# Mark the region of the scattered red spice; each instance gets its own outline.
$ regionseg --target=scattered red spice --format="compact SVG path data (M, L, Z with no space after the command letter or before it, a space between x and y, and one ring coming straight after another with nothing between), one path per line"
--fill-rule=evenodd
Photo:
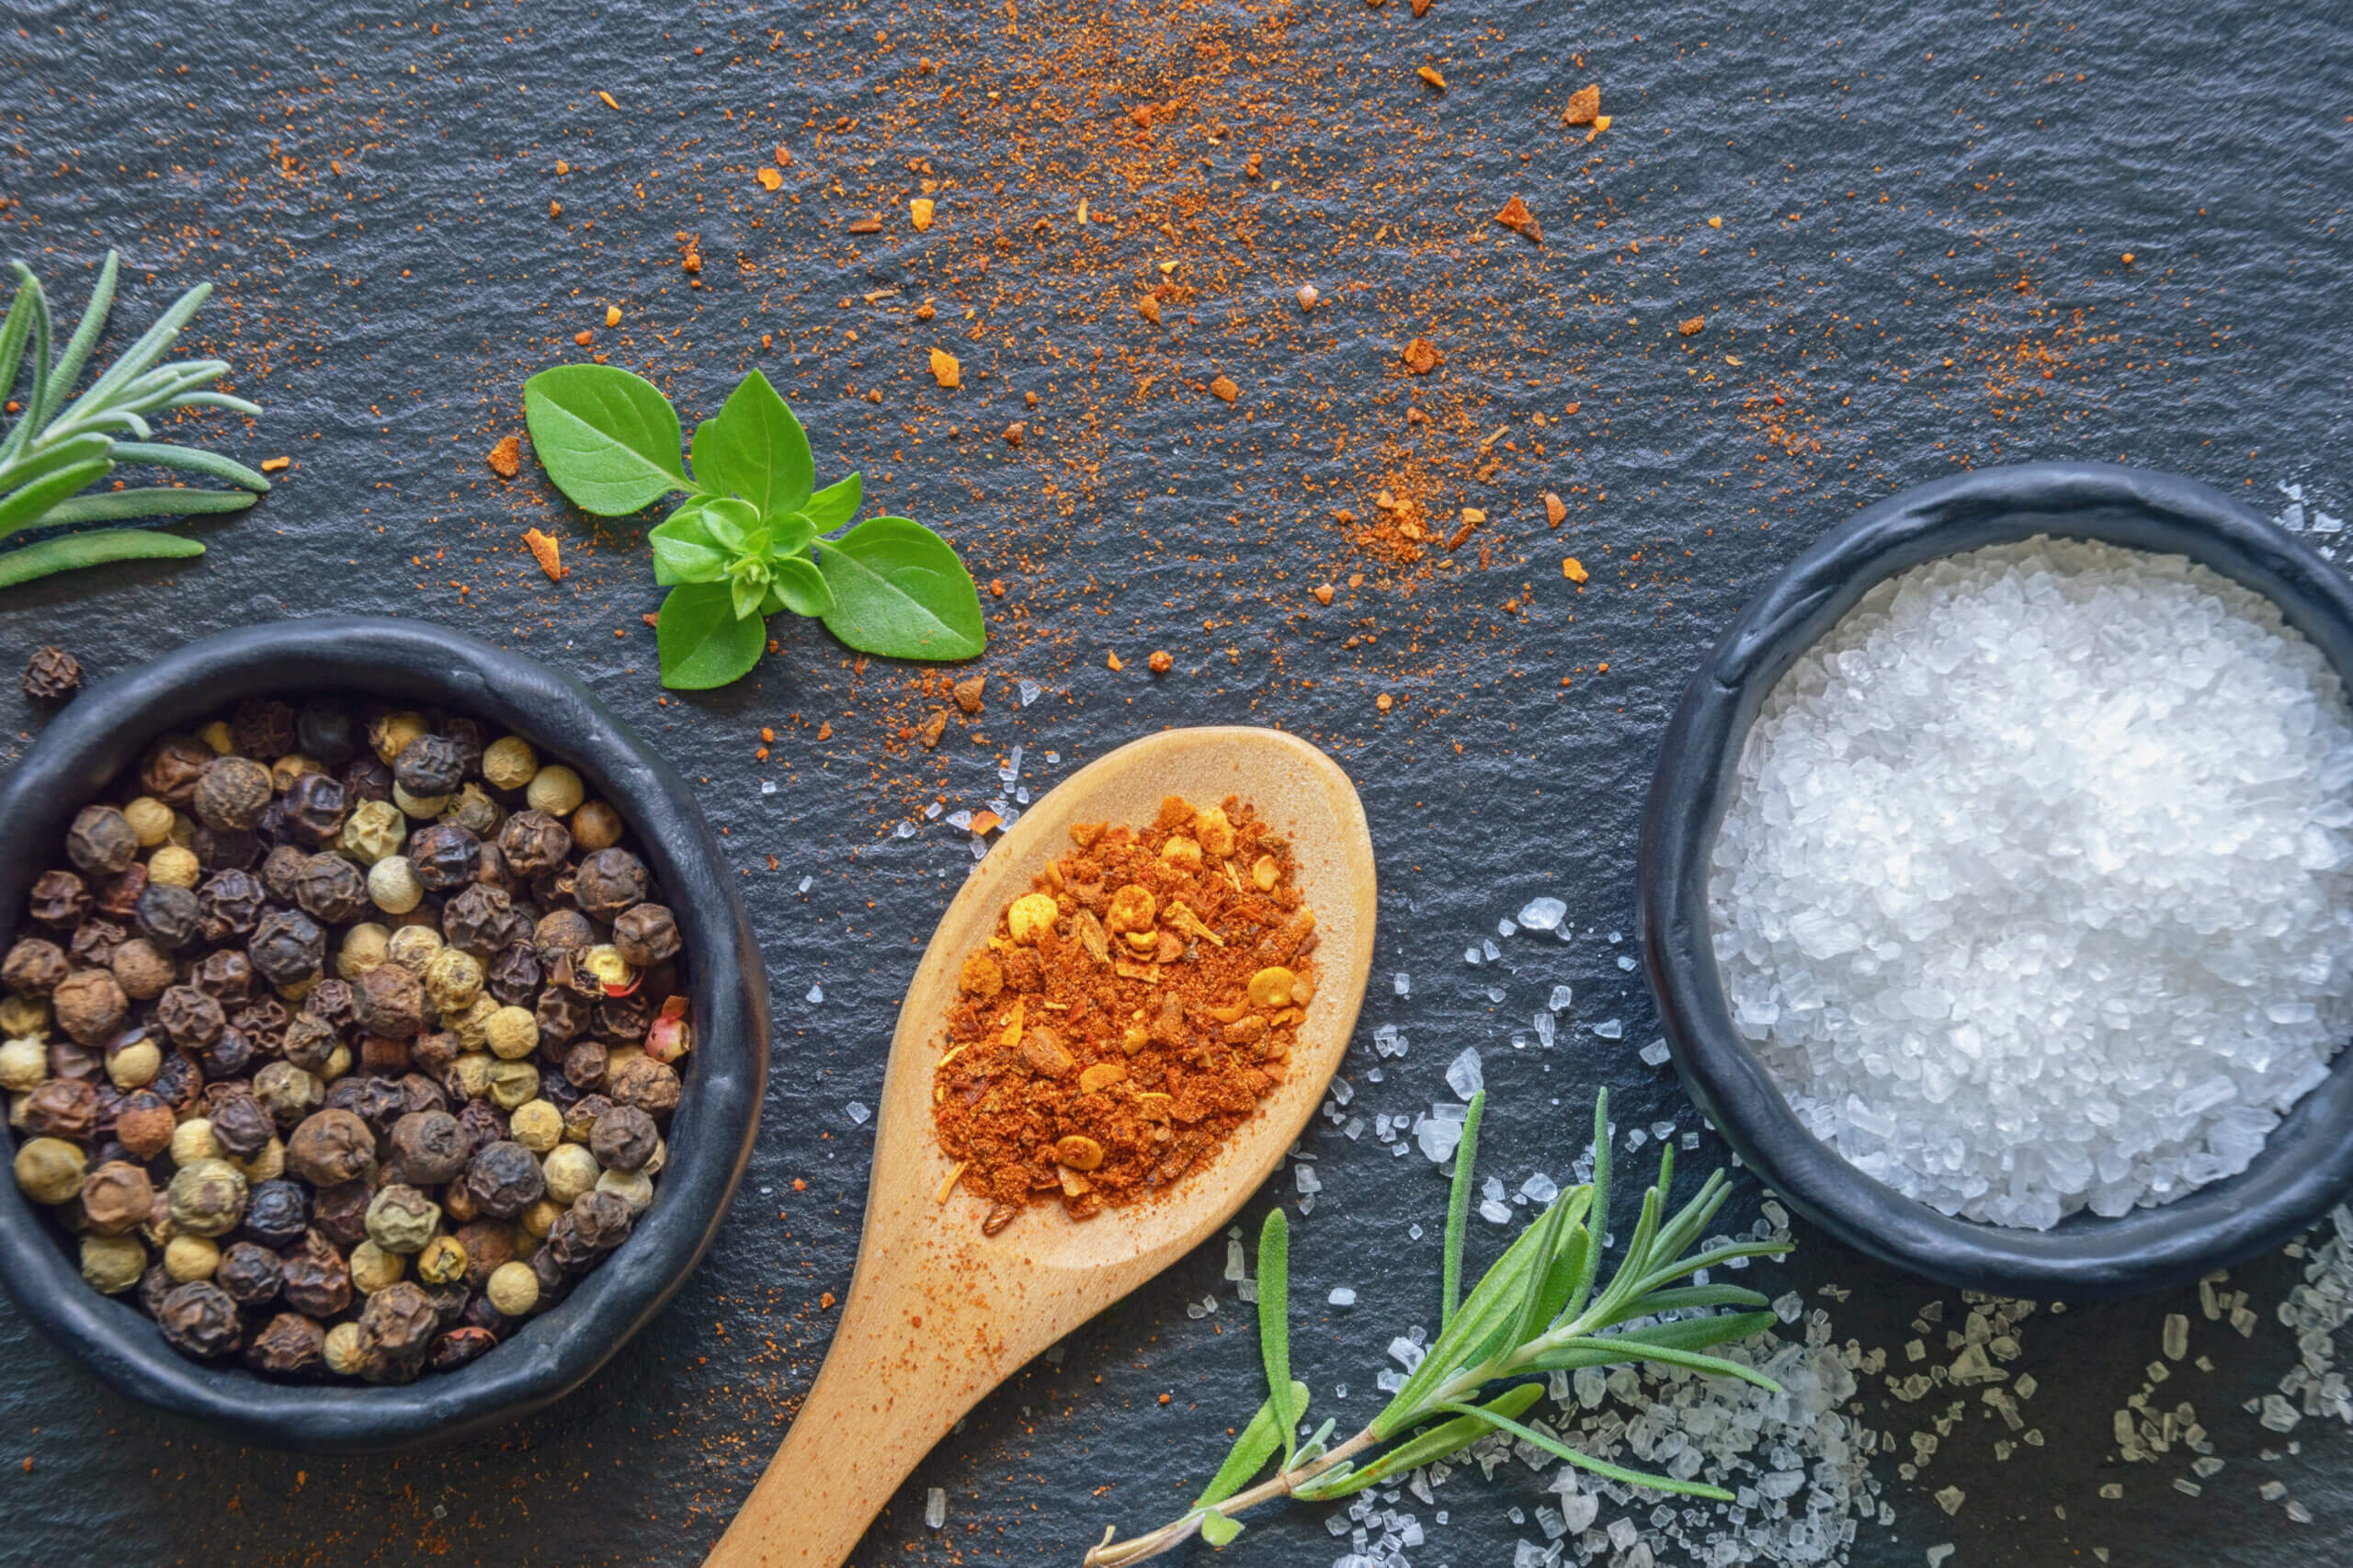
M501 479L511 480L517 476L521 467L519 437L511 434L503 437L490 449L485 460L489 468Z

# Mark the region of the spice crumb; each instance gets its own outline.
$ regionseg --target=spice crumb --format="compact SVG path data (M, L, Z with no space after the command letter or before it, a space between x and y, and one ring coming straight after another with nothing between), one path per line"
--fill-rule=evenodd
M285 471L291 466L291 457L280 455L266 459L259 465L261 472L268 474Z
M1705 326L1705 316L1695 316L1679 321L1677 327L1678 335L1686 336L1697 335Z
M1384 692L1378 695L1376 699L1376 706L1379 711L1386 713L1392 710L1393 706L1393 700L1392 695Z
M1417 69L1416 74L1434 90L1440 92L1447 90L1447 82L1443 75L1433 66L1425 65Z
M1589 574L1586 570L1575 557L1569 557L1563 560L1563 575L1572 582L1582 584L1587 581Z
M1599 89L1597 84L1589 84L1574 94L1567 104L1563 119L1564 126L1592 125L1596 120L1599 107Z
M560 543L555 538L534 527L523 533L522 540L542 571L550 580L561 580L567 573L562 562Z
M1568 511L1557 494L1548 492L1542 496L1549 527L1559 528L1564 520Z
M1514 194L1495 216L1494 222L1522 235L1532 242L1540 244L1543 237L1540 222L1519 196Z
M1150 654L1147 661L1148 669L1155 675L1167 673L1173 666L1173 656L1165 650L1156 650Z
M1115 650L1108 653L1107 659L1108 667L1114 672L1121 671L1125 666Z
M1444 361L1444 352L1426 338L1415 335L1406 344L1401 353L1401 357L1411 372L1416 375L1427 374Z
M1320 604L1328 605L1332 602L1335 591L1331 584L1323 584L1316 586L1313 591L1313 595Z
M486 456L487 465L499 478L511 480L518 475L520 469L520 437L510 434L494 444Z
M936 208L933 199L920 198L911 199L909 205L910 217L913 227L919 233L926 232L932 226Z
M961 387L961 365L957 358L935 347L930 352L929 368L941 388L952 390Z
M1222 374L1211 382L1211 392L1221 400L1230 404L1238 399L1239 386L1230 378Z

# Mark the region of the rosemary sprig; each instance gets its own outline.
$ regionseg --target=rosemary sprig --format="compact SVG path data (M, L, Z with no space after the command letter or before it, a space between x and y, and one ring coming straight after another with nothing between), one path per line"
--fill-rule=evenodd
M1544 1391L1542 1381L1521 1381L1481 1403L1487 1384L1585 1368L1645 1361L1741 1380L1778 1393L1779 1385L1746 1366L1705 1353L1706 1347L1749 1336L1775 1321L1763 1294L1730 1285L1677 1286L1676 1281L1733 1259L1787 1252L1788 1243L1738 1244L1689 1252L1730 1192L1723 1172L1712 1173L1680 1210L1666 1210L1674 1172L1672 1146L1662 1143L1658 1179L1646 1190L1632 1234L1612 1277L1598 1289L1600 1238L1608 1233L1610 1153L1606 1091L1596 1098L1592 1181L1561 1192L1457 1306L1461 1251L1484 1092L1472 1097L1458 1154L1449 1208L1439 1335L1400 1390L1364 1429L1333 1446L1329 1419L1302 1445L1296 1441L1310 1391L1288 1377L1287 1223L1279 1208L1268 1214L1261 1237L1257 1287L1263 1356L1273 1392L1245 1429L1208 1489L1175 1521L1122 1541L1111 1528L1084 1560L1085 1568L1121 1568L1172 1550L1196 1535L1220 1548L1241 1534L1240 1513L1281 1497L1336 1500L1455 1453L1492 1432L1504 1432L1612 1482L1728 1502L1732 1495L1712 1485L1629 1470L1584 1453L1518 1419ZM1747 1309L1654 1322L1662 1313L1722 1307ZM1279 1453L1275 1473L1253 1486L1245 1484ZM1394 1443L1358 1465L1358 1457Z
M80 394L68 402L108 316L120 262L110 250L79 323L63 351L51 361L52 321L40 279L21 262L12 264L18 286L0 327L0 393L11 392L28 369L29 382L19 416L0 442L0 540L29 528L190 513L220 513L244 509L271 486L262 474L218 454L154 441L146 416L176 407L222 407L258 415L256 404L208 389L231 369L224 360L208 359L157 363L211 291L210 283L193 287ZM199 541L135 528L104 529L58 537L0 553L0 587L112 560L195 556L204 552ZM143 463L216 477L243 488L229 491L163 487L79 493L110 476L119 461Z

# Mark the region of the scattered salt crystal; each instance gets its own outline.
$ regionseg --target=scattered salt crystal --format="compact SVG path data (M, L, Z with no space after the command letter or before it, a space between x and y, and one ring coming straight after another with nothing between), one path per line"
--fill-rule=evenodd
M1409 1374L1417 1369L1426 1352L1423 1346L1407 1337L1396 1335L1388 1346L1385 1353L1399 1363Z
M1301 1195L1311 1195L1320 1192L1324 1187L1313 1165L1302 1164L1293 1167L1295 1188Z
M1466 948L1464 954L1464 961L1468 964L1475 966L1480 965L1483 960L1482 950L1476 946Z
M1490 1199L1483 1201L1478 1208L1481 1216L1493 1223L1503 1224L1510 1220L1510 1209L1505 1202Z
M1497 922L1497 935L1506 938L1518 933L1518 926L1508 918L1502 918Z
M2283 1511L2290 1521L2302 1524L2313 1522L2313 1516L2309 1507L2299 1500L2291 1499L2285 1504Z
M1572 987L1566 984L1556 984L1552 989L1548 999L1547 1006L1550 1010L1557 1014L1567 1009L1572 1006L1574 994Z
M944 1489L936 1486L928 1489L924 1510L924 1521L927 1528L937 1530L942 1528L946 1521L948 1498Z
M903 839L914 836L916 831L914 822L903 820L894 826L893 836Z
M1222 1278L1230 1281L1241 1280L1246 1277L1246 1265L1244 1245L1239 1238L1229 1238Z
M1553 1016L1550 1011L1539 1010L1532 1015L1532 1025L1540 1045L1549 1050L1555 1042L1555 1023Z
M2182 1360L2188 1354L2188 1319L2185 1313L2170 1313L2165 1318L2163 1327L2163 1348L2165 1356L2173 1360Z
M809 892L813 883L813 876L804 875L798 883L797 892L804 894Z
M1623 1023L1618 1018L1608 1018L1592 1026L1592 1032L1598 1038L1609 1040L1620 1040L1623 1036Z
M1934 1494L1935 1500L1948 1516L1956 1516L1965 1500L1966 1494L1959 1486L1949 1485Z
M1357 1293L1353 1288L1342 1286L1332 1288L1326 1299L1330 1305L1346 1308L1355 1306L1357 1300Z
M1536 1172L1528 1177L1519 1189L1520 1193L1532 1202L1540 1205L1549 1204L1559 1196L1559 1186L1544 1172Z
M972 812L967 808L959 808L946 816L948 824L959 830L969 830L973 819Z
M1424 1233L1423 1229L1417 1222L1409 1224L1408 1231L1409 1239L1419 1241Z
M1483 1086L1481 1056L1476 1047L1466 1047L1449 1064L1446 1072L1446 1081L1449 1088L1463 1101L1470 1101Z
M1483 938L1481 944L1481 950L1486 962L1498 961L1502 956L1500 949L1493 938Z
M1944 1543L1926 1548L1926 1561L1928 1568L1939 1568L1949 1559L1953 1556L1957 1549L1955 1543Z
M924 813L926 820L938 820L945 810L941 802L935 801L926 807Z
M848 1120L854 1125L862 1125L870 1119L871 1112L869 1107L862 1103L852 1101L845 1105L844 1111Z
M1771 1302L1771 1310L1783 1324L1794 1324L1804 1312L1802 1297L1795 1291L1790 1291Z
M1035 702L1042 693L1042 687L1034 680L1023 679L1017 682L1017 693L1020 705L1025 708Z
M1549 896L1541 896L1529 901L1518 915L1518 925L1531 930L1552 930L1559 926L1566 912L1566 905L1562 900Z
M1404 971L1398 971L1393 975L1392 985L1394 994L1400 997L1409 996L1411 992L1411 975Z
M1616 960L1617 966L1620 971L1632 971L1637 966L1637 960L1631 955L1620 955Z
M1664 1038L1654 1040L1641 1049L1637 1055L1647 1064L1655 1067L1664 1065L1668 1062L1671 1052Z
M777 788L772 780L763 779L760 784L759 791L762 796L769 796L776 793Z
M805 994L805 1001L811 1004L821 1004L824 999L824 994L821 984L813 983Z

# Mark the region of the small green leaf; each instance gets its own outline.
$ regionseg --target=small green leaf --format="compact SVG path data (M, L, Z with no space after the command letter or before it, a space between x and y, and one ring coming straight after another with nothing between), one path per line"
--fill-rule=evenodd
M759 370L754 369L741 381L717 415L697 426L691 444L695 472L703 487L716 494L740 496L764 517L798 511L810 499L814 469L807 437L788 405Z
M715 544L733 558L750 553L752 538L759 529L759 515L749 503L735 499L712 499L702 503L705 530Z
M1268 1211L1259 1240L1256 1307L1263 1364L1280 1433L1285 1469L1289 1468L1296 1449L1297 1426L1304 1413L1291 1403L1288 1331L1288 1222L1281 1207Z
M673 689L708 689L737 680L756 665L766 645L765 623L757 617L737 617L728 585L713 583L676 585L666 597L657 619L657 640L663 685Z
M618 367L574 363L551 368L530 378L524 386L527 422L538 455L556 487L585 510L605 517L636 512L671 492L696 489L685 477L678 417L665 396L649 381Z
M1244 1528L1241 1524L1227 1517L1213 1508L1203 1514L1200 1523L1200 1533L1203 1540L1213 1548L1221 1549L1239 1537Z
M772 597L779 601L780 607L803 617L823 617L833 609L835 601L824 574L806 557L790 556L770 562Z
M733 612L738 618L756 619L768 594L769 585L767 575L764 570L732 572L728 578Z
M853 649L890 657L945 661L976 658L986 647L985 629L973 581L951 548L936 534L906 518L885 517L863 522L836 540L818 540L818 563L834 595L835 608L823 618L829 631Z
M113 528L54 538L0 554L0 587L10 586L62 572L122 560L188 558L205 553L201 542L175 535L137 528Z
M1474 1092L1455 1155L1455 1171L1449 1194L1443 1253L1441 1327L1453 1317L1460 1300L1462 1249L1472 1187L1479 1127L1483 1110L1484 1088Z
M654 562L656 584L666 585L715 581L724 574L732 557L711 536L704 511L709 503L697 498L679 507L647 535Z
M114 465L110 459L101 456L74 462L11 491L0 503L0 536L40 523L49 513L69 496L112 472Z
M1234 1443L1210 1484L1192 1505L1196 1509L1219 1503L1236 1493L1254 1477L1280 1445L1279 1419L1271 1400L1263 1403ZM1293 1409L1304 1407L1309 1392L1304 1384L1295 1381L1291 1385Z
M805 561L820 529L803 513L772 516L767 519L770 537L768 553L775 558L798 558Z
M852 521L862 500L862 483L860 474L854 472L846 479L811 495L801 509L818 533L829 533Z

